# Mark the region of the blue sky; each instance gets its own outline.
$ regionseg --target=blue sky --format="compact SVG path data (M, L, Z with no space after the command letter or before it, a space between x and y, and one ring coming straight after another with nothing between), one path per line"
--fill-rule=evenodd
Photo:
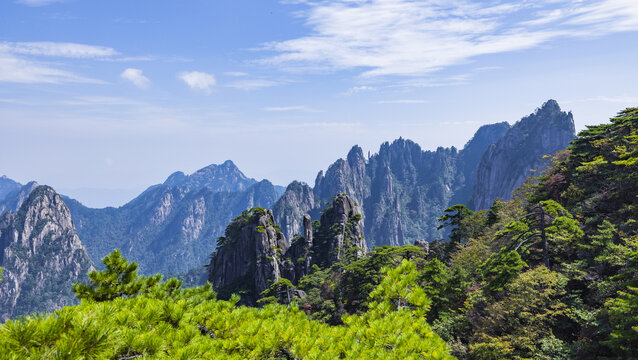
M167 1L7 0L0 3L0 173L19 181L37 180L93 206L120 205L151 184L162 182L174 170L190 171L231 158L248 176L284 185L295 179L312 183L317 172L344 155L354 143L374 153L382 142L401 137L413 139L426 149L453 145L461 148L481 124L505 121L512 123L531 112L549 98L555 98L564 109L573 111L578 130L604 121L626 106L638 106L638 69L638 2L634 0L537 0L533 1L407 0Z

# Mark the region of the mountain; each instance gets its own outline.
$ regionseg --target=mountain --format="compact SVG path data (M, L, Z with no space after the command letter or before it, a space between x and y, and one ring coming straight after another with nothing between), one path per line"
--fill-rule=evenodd
M320 224L314 229L308 216L303 217L304 235L292 240L290 246L276 224L271 210L256 208L244 212L229 224L210 260L208 280L212 283L221 298L229 298L233 293L242 294L242 301L249 305L255 305L265 291L283 278L295 285L305 275L309 274L312 266L316 265L326 268L340 261L352 261L363 256L368 251L363 236L363 225L360 209L349 196L343 194L336 197L322 213Z
M29 194L39 186L38 182L32 181L25 185L17 188L17 189L6 194L4 198L0 202L0 215L8 211L12 211L16 212L21 206L24 201L28 198Z
M91 209L72 199L66 198L79 234L83 241L91 258L96 262L115 248L120 249L125 257L138 263L145 274L157 273L172 274L185 273L207 262L209 254L228 223L244 210L257 206L270 208L281 194L268 180L259 181L248 178L229 160L220 165L212 165L188 175L178 172L173 174L162 184L152 186L130 202L118 208Z
M4 175L0 177L0 201L1 201L5 198L7 194L11 193L11 192L19 190L22 186L21 184L10 179L5 175Z
M472 209L485 209L490 207L494 199L500 198L504 200L512 199L512 191L522 184L527 177L534 175L534 171L545 169L549 163L549 158L544 155L551 155L560 150L566 149L570 141L574 138L575 128L572 113L562 112L558 103L554 100L549 100L534 112L521 120L483 154L477 170L476 185L473 190L469 205Z
M186 191L199 190L205 187L209 188L212 192L219 192L223 191L230 192L243 191L258 182L255 179L249 178L244 175L230 159L221 164L217 165L213 164L203 168L190 175L186 175L182 172L178 171L170 175L162 185L179 187Z
M39 186L30 193L17 212L9 211L0 216L0 266L3 270L0 286L0 321L4 322L10 317L37 312L51 311L76 303L71 284L78 281L85 281L87 272L92 270L92 263L73 226L70 212L60 196L48 186Z
M345 193L349 195L362 207L365 226L365 236L369 247L385 245L406 245L424 239L430 241L442 238L444 234L438 228L438 218L448 206L459 203L468 205L471 199L481 199L480 204L489 200L489 204L498 197L505 198L530 175L529 169L542 169L546 164L542 156L566 148L574 134L573 115L562 112L554 100L549 100L534 114L524 118L511 127L506 122L482 126L462 150L440 147L433 151L425 151L413 141L400 138L392 142L382 144L378 153L366 159L361 148L355 145L344 159L339 159L328 168L326 172L319 171L313 187L300 183L291 183L284 194L273 207L275 221L280 224L286 237L290 238L301 231L302 215L307 212L314 219L318 219L319 209L335 195ZM499 149L509 149L512 154L507 156ZM533 146L535 150L526 155L528 146ZM502 169L493 174L492 169Z

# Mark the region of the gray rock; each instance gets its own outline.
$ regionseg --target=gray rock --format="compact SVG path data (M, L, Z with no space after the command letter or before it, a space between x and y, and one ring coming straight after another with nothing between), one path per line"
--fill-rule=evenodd
M71 219L71 214L60 196L51 187L41 186L33 190L24 202L17 213L10 211L0 217L0 265L3 269L3 280L0 284L0 320L4 321L9 318L34 312L50 312L59 308L76 302L72 289L72 284L79 281L87 281L86 273L94 268L84 247L77 235Z
M522 185L527 178L538 174L547 167L549 160L545 155L551 155L560 150L565 149L574 137L575 132L574 121L571 112L562 112L556 100L549 100L533 113L518 122L498 141L486 150L476 171L476 183L469 203L469 207L476 210L489 208L495 199L511 200L513 190Z

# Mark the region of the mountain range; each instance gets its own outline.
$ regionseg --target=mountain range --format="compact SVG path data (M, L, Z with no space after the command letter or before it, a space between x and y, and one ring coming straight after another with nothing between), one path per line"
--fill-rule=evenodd
M536 171L542 170L548 163L546 156L565 148L574 135L573 114L561 111L557 101L549 100L531 114L512 125L504 122L482 126L462 149L440 147L433 151L425 151L413 141L401 138L382 144L378 152L366 157L356 144L344 159L339 159L325 171L319 171L313 187L295 180L284 189L266 180L258 181L244 175L230 160L218 165L210 165L189 175L179 172L172 173L164 183L152 186L122 207L97 209L88 208L76 200L62 196L64 207L58 206L54 212L62 215L57 222L67 235L70 249L81 249L88 257L78 261L76 268L85 270L117 247L127 259L138 262L142 273L184 274L207 264L228 224L245 210L255 207L272 209L272 222L279 224L284 241L289 245L296 234L304 235L304 224L311 220L319 220L322 211L338 194L347 194L356 208L361 209L362 230L368 248L385 245L403 245L422 240L431 241L443 238L438 219L446 208L456 203L467 204L474 209L487 208L497 198L508 199L515 188ZM3 176L0 180L0 213L4 213L5 234L11 229L24 232L13 219L22 212L29 212L34 203L29 200L39 187L35 181L23 186ZM29 252L10 252L8 235L1 235L4 239L1 247L6 277L10 270L5 264L22 263L26 273L30 273ZM67 251L69 247L55 245L50 251ZM25 279L15 282L15 288L25 288ZM72 278L76 280L79 273L71 272Z

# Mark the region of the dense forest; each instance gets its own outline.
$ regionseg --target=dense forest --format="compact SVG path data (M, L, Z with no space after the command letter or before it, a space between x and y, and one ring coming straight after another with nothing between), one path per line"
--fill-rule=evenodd
M218 297L211 285L184 290L177 279L162 281L160 276L138 277L136 263L129 263L117 250L103 259L105 270L89 273L90 284L76 284L73 289L82 304L45 315L35 315L9 321L0 327L0 358L132 359L136 358L369 359L590 359L635 358L638 350L638 119L638 107L622 111L608 123L589 127L578 135L567 150L555 154L547 171L518 188L512 201L495 201L489 209L474 212L462 205L450 206L439 218L441 228L449 231L449 239L400 247L380 246L361 256L346 256L324 267L314 265L310 272L294 283L281 278L260 294L259 307L240 306L240 294Z

